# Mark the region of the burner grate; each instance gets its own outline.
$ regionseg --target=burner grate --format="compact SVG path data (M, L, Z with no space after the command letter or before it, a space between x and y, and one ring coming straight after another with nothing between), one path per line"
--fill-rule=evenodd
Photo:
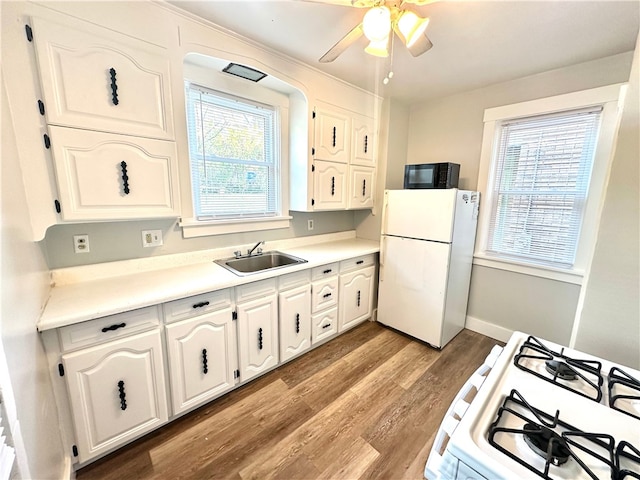
M633 453L626 452L620 443L616 452L614 439L611 435L583 432L560 420L558 410L553 416L531 406L515 388L504 401L498 412L498 416L489 428L488 439L490 444L513 460L544 479L553 480L551 467L562 469L570 458L583 475L596 480L601 477L601 471L606 470L608 479L620 480L621 458L626 462L633 457L637 460L640 455L634 446L629 446ZM531 449L544 460L544 465L540 466L528 461L525 455L507 448L508 443L502 435L522 437L525 443L531 447L530 440L526 438L534 430L542 433L544 440ZM506 428L508 424L519 423L523 428ZM629 470L631 476L636 479L634 470ZM597 467L597 473L593 471Z
M640 479L640 451L635 447L626 441L622 441L618 446L615 454L616 466L619 472L617 480L621 480L631 478Z
M600 403L602 396L602 387L604 380L601 371L602 366L600 362L592 360L574 359L564 354L564 347L559 353L551 350L535 337L529 336L521 346L519 352L514 358L514 363L517 367L534 375L546 381ZM550 374L546 375L530 367L537 362L544 362L544 370ZM587 391L583 391L580 387L584 387Z
M640 381L630 375L618 367L614 367L610 370L608 378L609 406L628 415L640 420L640 410L633 412L633 405L640 407Z

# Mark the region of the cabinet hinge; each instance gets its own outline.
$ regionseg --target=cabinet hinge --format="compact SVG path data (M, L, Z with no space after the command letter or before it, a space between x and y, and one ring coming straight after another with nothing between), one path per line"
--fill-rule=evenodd
M315 109L312 113L312 118L314 119L316 118L316 114Z
M27 40L30 42L32 42L33 38L33 34L32 29L29 24L25 24L25 29Z
M237 320L238 316L237 315L237 311L233 311L232 314L232 320Z
M316 155L315 154L315 149L313 146L311 150L312 156Z
M45 107L43 102L39 98L38 103L38 108L39 112L43 117L45 114Z
M54 202L54 206L56 211L58 214L61 213L61 206L60 202L56 199Z
M315 203L315 201L312 197L311 202L312 207Z
M315 172L315 165L312 165L312 167L311 171L314 172Z
M76 457L78 456L78 449L76 445L73 445L72 447L72 451L75 458Z
M47 135L49 134L44 134L43 136L45 148L48 149L50 148L51 144L50 137Z
M64 376L64 367L62 363L60 363L59 362L58 367L59 376Z
M240 377L240 371L238 370L234 370L234 379L236 379Z

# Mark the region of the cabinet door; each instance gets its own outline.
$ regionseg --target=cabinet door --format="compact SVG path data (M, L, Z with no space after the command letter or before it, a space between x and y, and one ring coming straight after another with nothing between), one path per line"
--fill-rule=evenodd
M314 126L314 159L330 161L348 164L350 157L350 138L351 122L350 117L341 113L324 108L316 107L315 111Z
M165 423L168 417L160 330L154 330L127 338L62 355L76 434L79 462L84 462L123 444Z
M277 300L275 293L252 301L237 304L237 319L239 346L240 380L243 382L256 376L278 364Z
M316 344L332 336L338 332L338 321L337 319L338 315L337 308L332 308L312 316L312 344Z
M373 208L374 177L374 169L372 168L357 166L349 166L349 180L350 190L348 207L352 209L365 208Z
M340 276L340 286L339 295L340 299L339 318L339 324L338 331L341 332L358 324L370 317L372 310L372 301L375 267L371 266L364 269L359 270L346 274Z
M314 162L314 210L326 210L345 209L347 206L347 165L320 161Z
M353 154L351 164L373 167L376 165L376 160L374 148L376 147L375 142L375 122L372 118L361 116L353 116L352 145Z
M332 277L326 278L312 283L312 291L311 308L313 313L316 313L320 311L337 305L338 290L339 284L337 275Z
M47 123L72 127L164 139L174 139L173 114L171 106L169 57L165 49L82 21L69 19L64 25L33 17L32 23L36 53L40 71Z
M170 142L59 127L50 127L55 169L62 211L63 220L111 220L179 216L177 167L177 156L175 144Z
M235 324L232 320L232 311L230 307L166 326L173 408L173 413L178 414L221 394L235 386L236 382L234 373L237 368L236 337Z
M280 360L285 361L305 351L310 347L311 333L311 288L309 284L303 286L279 293L279 323L280 345Z

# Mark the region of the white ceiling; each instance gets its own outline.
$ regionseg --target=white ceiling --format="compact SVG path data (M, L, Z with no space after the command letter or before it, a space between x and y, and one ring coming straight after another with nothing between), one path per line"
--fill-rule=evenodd
M636 42L640 21L640 0L622 1L557 1L549 0L527 1L441 1L414 8L422 15L430 18L427 34L435 46L420 57L413 58L400 42L395 42L392 58L394 76L386 87L382 82L390 67L390 59L379 59L363 52L367 40L363 37L332 63L322 64L317 60L347 32L360 22L366 10L344 6L296 0L173 1L173 4L271 48L278 50L339 78L381 95L394 97L406 102L422 101L633 50Z

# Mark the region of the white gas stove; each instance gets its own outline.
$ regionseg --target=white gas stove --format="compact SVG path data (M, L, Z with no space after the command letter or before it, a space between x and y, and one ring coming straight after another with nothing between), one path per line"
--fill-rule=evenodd
M456 397L444 419L437 435L425 469L425 477L429 479L599 479L616 480L640 478L640 372L516 331L503 349L497 346Z

